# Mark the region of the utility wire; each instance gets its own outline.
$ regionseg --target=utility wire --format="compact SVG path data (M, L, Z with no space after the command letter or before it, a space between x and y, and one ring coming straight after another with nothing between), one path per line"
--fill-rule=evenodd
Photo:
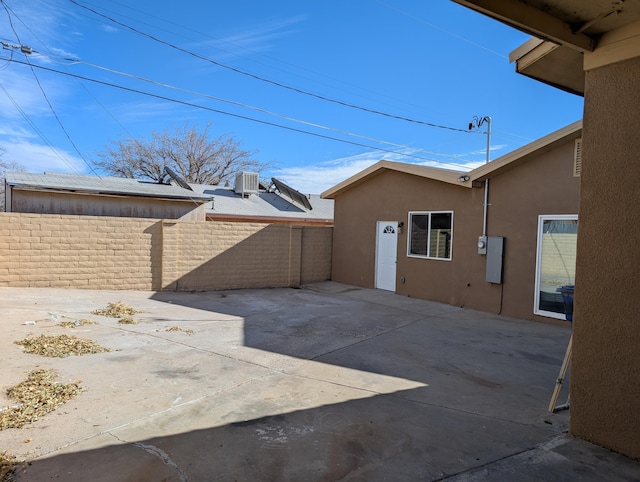
M318 78L321 77L375 96L376 101L392 107L396 107L394 104L379 100L383 97L391 101L399 102L404 104L408 104L407 102L390 96L386 93L380 93L346 81L331 76L324 73L295 64L247 47L229 40L219 38L187 26L182 25L114 0L109 0L109 2L128 9L143 15L214 40L219 43L225 44L233 48L252 54L251 57L243 56L231 51L223 49L217 45L214 47L224 52L287 74L322 85L339 90L348 94L352 94L367 100L374 100L369 96L365 95L332 85L329 83L319 81ZM256 55L313 75L312 78L255 59ZM199 42L193 38L162 28L154 24L135 19L139 22L149 26L181 37L190 41ZM112 10L102 9L113 12Z
M426 21L419 17L409 13L394 6L388 4L380 0L373 0L376 2L385 7L398 12L401 14L413 19L426 25L434 29L438 30L447 34L462 41L491 53L504 59L508 59L508 56L477 43L470 40Z
M131 136L127 129L107 108L103 103L92 94L82 82L78 81L77 82L83 89L120 127L123 131L128 133ZM49 55L44 57L55 62L52 57L56 57L48 48L45 44L38 36L11 8L7 6L11 12L30 33L36 40L40 42ZM8 45L2 44L5 48L9 47L20 50L22 46ZM44 55L40 52L38 52L34 49L31 49L34 54Z
M74 0L69 0L72 4L91 12L139 35L143 36L179 51L221 67L251 78L295 92L329 102L374 114L418 124L436 128L461 132L469 133L468 130L445 126L391 114L349 103L310 92L278 82L260 76L225 64L180 47L114 19Z
M15 59L0 58L0 60L8 60L12 62L71 77L83 80L150 97L175 103L208 111L249 121L300 133L369 149L377 151L386 152L398 155L442 164L446 164L445 162L430 158L415 155L347 140L309 131L246 116L228 112L177 99L172 98L104 81L66 72L48 67L35 65ZM459 164L455 167L462 167Z
M12 96L2 84L0 84L0 88L5 94L10 101L25 120L33 129L36 133L49 147L54 153L58 157L74 171L78 174L78 171L72 163L56 148L52 144L31 119L28 115L20 106L15 100Z
M76 59L65 58L60 59L72 63L66 65L76 65L81 64L101 70L148 83L154 85L195 95L217 101L260 112L293 122L320 129L336 132L342 134L399 148L411 150L415 150L429 154L461 161L460 157L439 153L379 139L364 135L359 134L299 119L240 102L222 98L156 81L143 77L116 70ZM455 164L442 162L444 164L449 164L460 168L460 163ZM47 58L52 61L58 63L53 57L49 56ZM34 50L34 53L40 53Z
M35 71L33 66L28 59L28 53L25 53L25 62L29 67L42 94L48 105L58 124L78 155L89 168L95 174L93 167L82 154L64 126L61 120L52 105ZM11 29L20 44L20 38L13 24L12 13L6 4L4 0L0 0L0 1L6 12Z

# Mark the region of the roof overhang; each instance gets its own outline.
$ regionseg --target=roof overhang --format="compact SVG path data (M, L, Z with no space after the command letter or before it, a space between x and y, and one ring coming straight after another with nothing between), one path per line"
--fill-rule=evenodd
M516 72L560 89L580 96L584 95L585 78L583 68L583 54L575 49L559 45L553 42L533 37L508 55L510 62L515 62Z
M454 171L413 164L411 164L382 160L354 175L322 193L320 198L329 199L333 199L356 186L384 172L393 171L414 175L434 180L460 185L459 179L461 175L466 175L466 173L461 171Z
M432 167L382 160L322 193L321 197L332 199L384 172L394 171L417 176L427 179L449 183L464 188L482 187L484 180L488 179L570 141L581 137L582 131L582 121L578 121L569 125L479 167L467 172L446 170Z
M76 189L36 186L12 182L6 182L7 186L11 188L11 190L52 193L107 197L129 198L129 197L153 199L163 201L186 202L201 204L211 201L211 197L205 197L194 194L194 196L188 196L155 195L146 193L118 192L113 191L107 192L95 190Z
M605 65L640 56L640 2L617 0L453 0L453 1L537 37L527 42L511 53L510 60L516 63L516 71L531 78L575 94L584 95L584 72Z
M470 182L477 181L483 181L488 178L495 176L524 162L535 156L538 156L560 145L581 137L582 131L582 121L577 121L567 126L496 159L475 169L469 173Z

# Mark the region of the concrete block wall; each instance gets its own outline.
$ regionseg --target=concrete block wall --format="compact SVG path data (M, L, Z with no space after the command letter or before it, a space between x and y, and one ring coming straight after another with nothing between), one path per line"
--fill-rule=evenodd
M0 286L23 287L64 287L96 289L181 290L208 290L294 286L330 279L332 228L325 228L249 223L182 221L115 217L32 214L22 213L0 213Z
M304 227L271 224L220 222L164 222L163 223L163 250L177 254L164 256L162 286L171 290L204 290L273 287L299 286L301 281L301 240Z
M305 227L302 232L302 238L301 243L302 247L301 258L301 282L303 284L321 280L327 280L331 278L332 237L333 232L332 228L320 227Z

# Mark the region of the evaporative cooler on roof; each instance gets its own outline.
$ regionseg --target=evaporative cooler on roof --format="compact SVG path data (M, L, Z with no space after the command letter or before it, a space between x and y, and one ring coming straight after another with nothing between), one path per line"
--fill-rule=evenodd
M258 173L252 172L241 172L236 175L234 190L237 194L241 194L243 196L253 194L258 194L259 190L259 177Z

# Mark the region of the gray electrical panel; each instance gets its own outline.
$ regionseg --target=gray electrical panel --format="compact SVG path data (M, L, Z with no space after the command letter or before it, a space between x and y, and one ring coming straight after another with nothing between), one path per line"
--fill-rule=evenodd
M502 284L503 272L504 244L504 237L493 236L489 236L487 240L486 269L486 281L491 283Z

